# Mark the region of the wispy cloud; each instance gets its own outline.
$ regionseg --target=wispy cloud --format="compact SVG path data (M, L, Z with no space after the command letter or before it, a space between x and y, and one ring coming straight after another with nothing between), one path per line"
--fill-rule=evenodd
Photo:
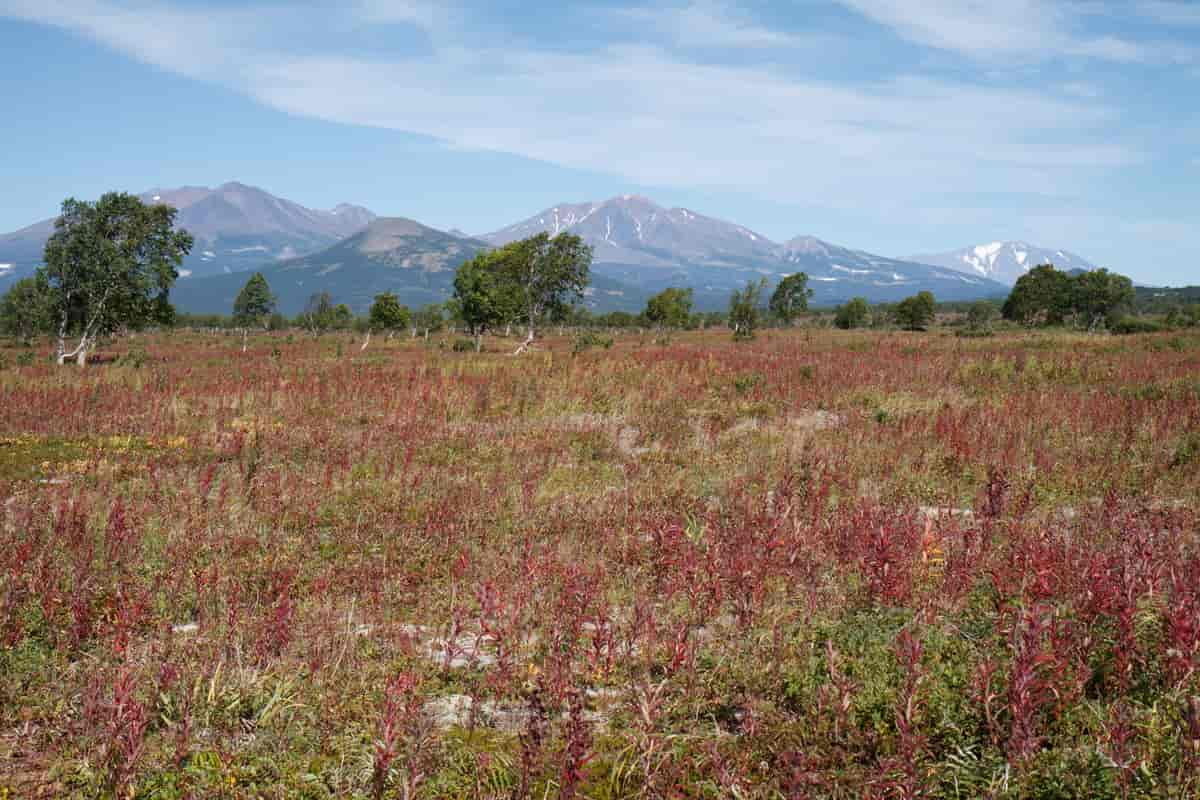
M156 2L123 3L83 0L50 4L4 0L0 10L74 30L162 68L229 85L277 109L327 120L408 131L436 137L455 146L508 152L563 165L607 172L646 185L733 187L791 201L819 199L833 206L861 204L866 185L879 197L976 191L1067 193L1091 175L1139 160L1138 150L1091 135L1112 123L1116 111L1094 100L1016 87L981 86L929 76L901 74L851 84L817 81L788 66L703 63L667 41L608 45L586 52L468 40L459 26L441 23L447 7L439 4L365 2L343 7L326 24L394 20L427 28L433 52L355 58L332 52L290 52L278 30L314 22L280 6L244 7L233 13L184 12ZM677 7L628 9L646 25L690 41L725 46L775 46L787 38L717 2L699 2ZM984 38L965 14L948 28L926 34L940 40ZM1018 14L997 35L1014 48L1027 28Z
M1150 41L1091 31L1086 21L1099 16L1122 20L1135 20L1177 25L1200 23L1200 5L1166 0L1148 0L1127 4L1097 3L1080 0L909 0L838 0L843 6L917 44L974 58L992 60L1016 58L1039 61L1058 58L1080 58L1121 63L1186 63L1196 59L1196 47L1187 41Z

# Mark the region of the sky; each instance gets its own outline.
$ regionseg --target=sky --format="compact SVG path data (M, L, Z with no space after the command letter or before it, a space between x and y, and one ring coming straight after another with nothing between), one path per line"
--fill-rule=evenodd
M778 241L804 234L888 256L938 252L1008 238L1072 252L1148 283L1200 283L1200 0L761 0L596 0L550 4L516 0L310 0L300 3L265 0L0 0L0 111L6 118L0 176L0 232L54 215L63 197L238 180L315 208L350 202L438 227L483 234L555 205L636 193L744 225Z

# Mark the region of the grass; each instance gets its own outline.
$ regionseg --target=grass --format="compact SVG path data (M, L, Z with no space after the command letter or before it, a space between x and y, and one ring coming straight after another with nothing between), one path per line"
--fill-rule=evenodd
M407 339L373 343L364 354L348 338L262 335L244 356L234 338L181 332L112 343L112 359L83 370L7 354L0 395L0 797L678 797L1184 797L1200 788L1200 586L1197 337L1179 334L1104 337L1003 331L978 340L933 333L795 330L734 345L725 330L680 334L664 345L625 336L588 348L565 336L520 359L501 341L478 354Z

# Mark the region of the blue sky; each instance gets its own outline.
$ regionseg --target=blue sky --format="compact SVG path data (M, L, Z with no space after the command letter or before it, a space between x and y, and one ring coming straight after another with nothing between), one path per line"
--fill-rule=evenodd
M0 198L0 231L51 216L64 196L240 180L317 208L348 202L474 233L496 229L554 204L635 192L735 221L779 240L805 234L888 255L940 251L1004 238L1067 249L1145 281L1200 284L1200 6L1197 0L794 0L790 2L607 0L570 3L345 0L336 1L0 0L0 90L6 122Z

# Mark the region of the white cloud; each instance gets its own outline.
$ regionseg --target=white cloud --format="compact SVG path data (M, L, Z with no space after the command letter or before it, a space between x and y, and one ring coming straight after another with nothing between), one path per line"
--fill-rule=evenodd
M284 6L246 7L232 13L181 12L159 2L121 3L99 0L54 3L0 0L0 11L78 31L116 49L169 70L228 85L272 107L300 115L429 135L458 147L502 151L568 166L614 174L644 185L736 188L782 200L860 207L866 197L884 206L894 198L943 203L948 194L973 192L1069 194L1093 175L1140 160L1141 153L1110 140L1115 111L1092 99L1018 88L994 88L904 74L858 86L817 81L783 65L737 66L699 63L668 44L615 45L581 53L498 40L489 45L467 39L459 20L444 21L453 10L445 4L364 2L342 9L334 23L346 26L387 18L428 28L432 51L419 56L355 57L319 52L288 52L277 32L314 21ZM644 24L694 42L773 46L780 35L709 1L661 11L637 10ZM984 36L967 14L955 14L953 26L921 35L972 42ZM995 30L1000 47L1015 47L1029 27L1020 13L994 12L1011 18ZM852 0L857 6L900 9L900 0ZM1037 3L1014 0L1016 6L1032 9Z
M1130 5L1059 0L836 0L844 6L918 44L971 57L992 60L1013 58L1043 60L1059 57L1083 58L1122 63L1185 63L1195 60L1195 47L1189 43L1136 41L1109 34L1091 33L1086 22L1093 17L1108 17L1123 20L1135 18L1166 24L1188 24L1200 21L1200 5L1162 0L1146 0Z
M693 0L682 6L657 5L636 7L617 11L620 15L645 31L651 31L665 36L679 46L697 47L772 48L794 46L803 42L802 37L765 27L725 3L714 0Z

